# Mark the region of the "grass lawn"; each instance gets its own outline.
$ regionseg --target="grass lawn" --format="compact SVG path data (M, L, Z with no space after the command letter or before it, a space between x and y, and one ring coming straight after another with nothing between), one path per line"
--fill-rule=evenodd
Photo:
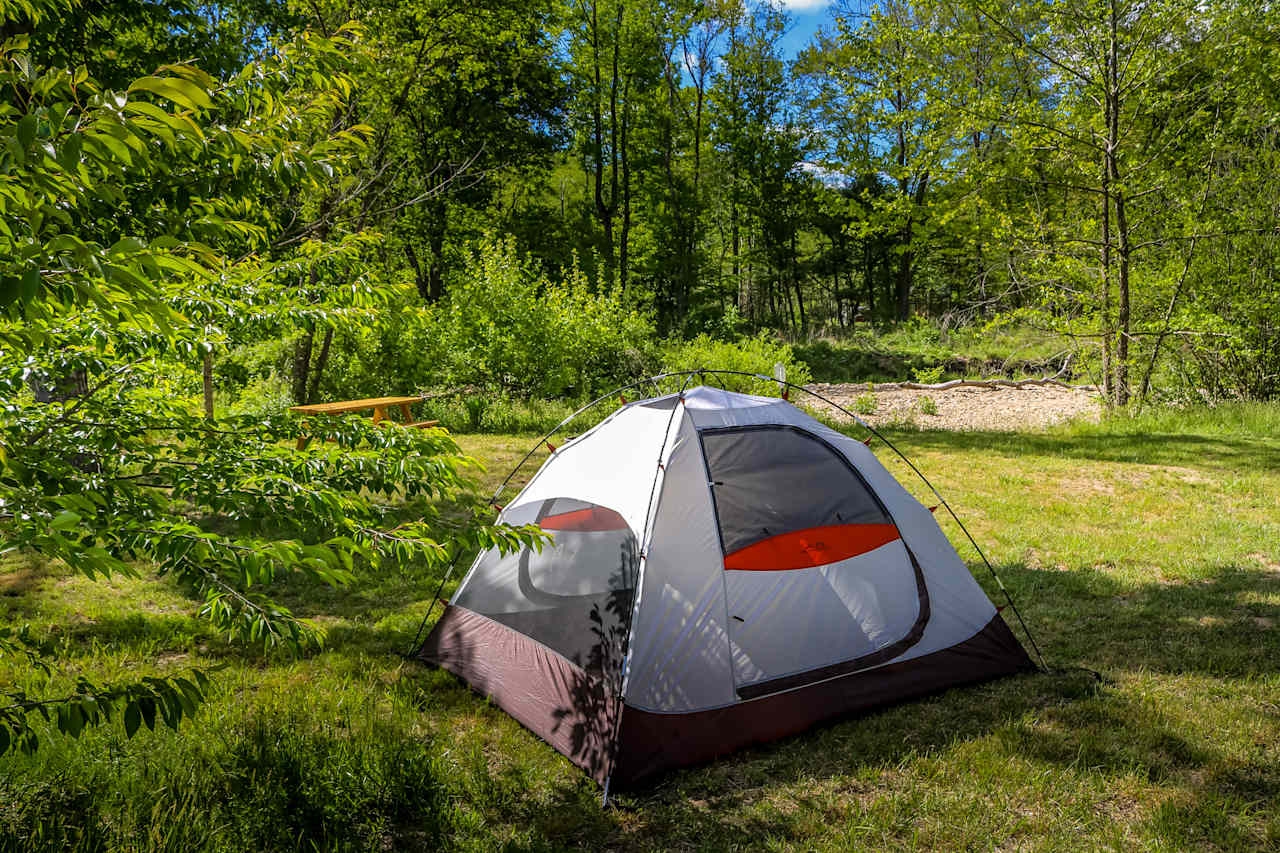
M49 734L37 755L0 758L0 849L416 849L837 850L862 849L1275 849L1280 846L1280 407L1243 407L1030 433L899 432L890 437L926 471L961 514L1001 573L1052 665L1094 667L1107 678L1100 686L1083 672L1022 676L946 693L841 722L701 768L671 774L602 812L597 788L556 753L448 675L403 660L440 578L415 567L382 573L347 591L296 582L283 598L328 628L328 648L299 660L262 654L227 644L193 616L195 604L170 580L89 582L30 555L7 554L0 565L0 621L30 625L67 667L51 687L0 658L0 683L54 692L80 672L106 679L133 671L221 665L211 703L177 733L159 729L126 741L119 722L71 740ZM532 441L531 437L461 436L460 443L488 466L481 479L490 488ZM988 591L993 587L973 552L946 519L943 525ZM907 469L876 442L890 469L921 495Z

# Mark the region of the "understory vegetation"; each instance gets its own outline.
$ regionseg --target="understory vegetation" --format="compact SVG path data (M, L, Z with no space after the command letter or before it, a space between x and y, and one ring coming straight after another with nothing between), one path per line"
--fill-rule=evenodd
M406 660L442 571L410 561L362 575L358 586L340 590L306 578L289 579L281 599L328 630L329 646L297 658L236 645L191 614L195 605L180 582L90 581L38 555L7 554L0 565L0 619L29 623L40 647L57 652L68 673L107 679L129 671L163 673L191 665L219 667L207 706L175 733L161 728L129 739L114 725L72 739L49 733L40 752L0 758L0 850L489 849L807 849L1011 847L1052 850L1085 846L1127 849L1273 849L1280 841L1280 727L1276 713L1280 652L1280 413L1275 406L1241 405L1076 425L1040 433L890 432L890 438L927 471L986 549L1058 674L1016 677L896 706L669 776L601 811L598 789L564 759L446 673ZM461 447L485 463L484 487L492 487L535 440L529 435L461 435ZM919 483L876 441L885 464L919 495ZM0 678L27 684L35 677L3 659ZM979 580L1000 601L974 552L958 544ZM1096 668L1104 682L1070 667Z

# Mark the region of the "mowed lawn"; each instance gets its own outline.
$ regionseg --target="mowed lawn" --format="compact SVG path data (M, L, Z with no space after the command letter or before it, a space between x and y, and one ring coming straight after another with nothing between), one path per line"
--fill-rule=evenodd
M564 759L447 674L405 660L440 576L415 567L385 568L349 590L296 583L283 598L328 628L328 648L298 660L229 645L193 616L197 605L170 580L89 582L32 556L8 554L0 565L0 621L30 625L67 668L50 686L0 658L0 683L56 692L82 672L103 679L196 665L221 667L211 702L177 733L159 729L126 741L119 722L71 740L50 734L37 755L0 758L0 849L623 849L627 850L1074 849L1275 849L1280 846L1280 407L1160 415L1041 433L894 432L889 435L927 473L966 521L1011 590L1051 666L1096 668L1105 682L1077 670L1024 676L957 690L843 721L700 768L671 774L601 810L598 790ZM534 440L516 436L459 436L460 443L487 466L479 480L490 489ZM940 510L939 519L986 589L995 589L976 555ZM918 495L926 492L878 441L881 458Z

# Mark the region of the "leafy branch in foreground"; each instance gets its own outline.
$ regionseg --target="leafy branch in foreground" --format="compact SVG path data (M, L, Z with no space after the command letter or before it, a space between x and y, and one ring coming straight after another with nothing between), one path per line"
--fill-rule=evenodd
M73 689L68 693L52 697L31 698L23 691L0 691L0 755L13 748L32 753L39 745L39 736L30 724L30 718L36 716L54 724L62 734L78 737L85 729L121 715L126 735L131 738L144 722L149 730L154 730L157 718L174 731L182 719L193 715L206 696L209 686L208 676L203 670L193 669L186 676L144 677L137 681L111 685L98 685L83 677L77 678ZM24 655L30 665L49 674L50 670L25 629L16 632L8 628L0 628L0 656Z
M298 651L322 643L322 631L275 600L270 585L294 576L344 586L366 569L402 563L439 568L463 549L541 542L536 530L483 525L470 518L443 538L435 516L403 524L398 503L421 498L425 504L468 488L468 460L445 432L381 428L359 420L305 421L293 416L201 418L182 373L215 340L229 343L339 320L358 327L386 297L387 285L358 271L342 288L301 288L339 267L358 270L378 235L329 227L324 240L281 241L296 222L316 218L317 199L345 183L368 130L348 122L352 67L363 58L359 28L348 26L325 38L303 32L228 80L217 81L190 65L169 65L117 92L103 89L82 69L42 69L27 53L23 35L0 44L0 363L0 552L32 551L90 578L171 576L200 600L199 615L234 640ZM50 663L28 634L0 634L0 654L47 678L49 696L0 691L0 751L36 748L41 718L73 736L120 713L128 736L159 718L171 727L194 712L209 687L203 671L101 685L79 677L70 689L56 690ZM314 439L309 453L293 449L302 435Z

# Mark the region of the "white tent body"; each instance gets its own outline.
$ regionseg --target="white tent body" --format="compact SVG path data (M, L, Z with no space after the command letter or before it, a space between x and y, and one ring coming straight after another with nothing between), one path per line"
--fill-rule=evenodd
M423 649L424 658L456 672L597 777L630 782L671 766L700 761L751 742L773 739L842 712L1032 667L1029 660L928 510L907 492L864 444L827 427L783 400L702 387L629 404L557 449L501 515L503 522L539 524L555 538L540 552L480 554Z

